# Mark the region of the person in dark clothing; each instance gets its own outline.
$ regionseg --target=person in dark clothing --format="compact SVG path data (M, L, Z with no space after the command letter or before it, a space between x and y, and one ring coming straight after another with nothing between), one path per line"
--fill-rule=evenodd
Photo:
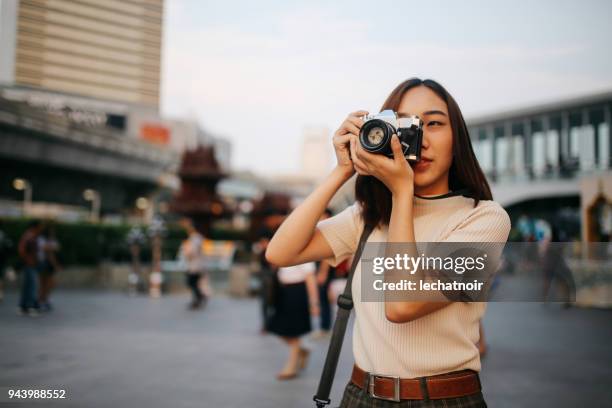
M261 228L257 231L258 240L255 245L255 249L258 254L260 269L260 291L262 319L262 327L261 332L266 333L269 328L269 322L274 312L275 295L278 291L279 284L277 274L278 268L271 264L266 260L264 255L269 241L274 234L275 230L282 221L285 215L277 214L273 211L269 211L265 214Z
M27 229L20 238L18 249L19 256L23 264L23 270L21 293L19 305L19 313L23 315L37 316L39 307L37 299L37 283L38 245L37 241L39 236L42 231L43 225L40 221L36 220L30 223Z
M539 242L540 250L540 254L544 277L542 298L544 302L561 302L564 308L571 307L575 301L576 287L572 271L565 260L563 250L563 246L558 243L560 240L559 228L555 225L551 225L551 235L542 237ZM562 293L559 297L555 295L554 285L556 282L559 286Z
M319 330L313 334L313 338L317 339L326 337L329 333L332 327L332 305L330 301L330 297L329 290L331 282L336 278L336 268L331 266L327 261L317 262L316 280L319 292L320 306L320 311Z
M4 287L5 271L6 271L9 252L12 246L12 242L5 233L3 229L2 220L0 220L0 301L2 301L4 293L3 291Z

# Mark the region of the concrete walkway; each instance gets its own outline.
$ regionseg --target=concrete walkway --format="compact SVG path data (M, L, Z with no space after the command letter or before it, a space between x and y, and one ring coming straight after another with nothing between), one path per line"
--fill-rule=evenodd
M10 292L0 306L0 387L13 386L29 387L42 386L67 389L68 400L50 403L0 404L0 406L112 407L210 407L239 408L310 407L327 346L326 340L308 341L313 350L309 367L300 378L289 382L277 382L274 377L283 364L287 350L277 338L259 334L259 308L256 299L238 300L220 296L213 299L206 310L192 313L185 309L187 296L173 296L157 299L130 297L116 293L64 291L55 295L55 312L36 318L16 316L16 294ZM483 385L489 407L563 407L606 406L612 399L612 311L571 309L563 310L555 305L491 303L485 323L490 350L483 362ZM332 399L338 405L352 365L350 332L342 354Z

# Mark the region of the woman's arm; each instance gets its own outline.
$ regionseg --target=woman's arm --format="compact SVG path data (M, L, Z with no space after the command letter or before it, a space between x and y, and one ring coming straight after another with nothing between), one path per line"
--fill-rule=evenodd
M323 259L333 256L332 250L320 231L316 229L316 225L332 197L352 174L337 166L329 175L285 220L278 229L269 243L266 250L266 258L269 262L278 266L290 266Z
M335 133L333 139L333 144L337 160L337 164L335 168L328 176L289 216L282 224L274 235L266 250L266 258L269 262L278 266L289 266L331 257L334 252L322 234L316 227L317 223L332 197L338 190L355 172L350 154L349 142L358 136L360 127L363 123L362 116L367 114L367 111L357 111L350 114Z
M412 257L417 257L413 219L414 176L413 171L403 155L398 138L394 135L391 143L394 155L392 160L378 155L374 155L364 151L354 140L351 144L351 150L356 169L362 174L371 174L383 182L392 193L392 209L389 224L387 243L402 243L402 252ZM388 320L395 323L402 323L412 321L438 310L451 303L447 301L434 302L414 301L385 301L385 315ZM393 272L385 272L385 281L392 281L402 279L401 275ZM395 254L389 245L386 256L393 257ZM417 270L417 275L413 275L411 279L422 278ZM441 300L446 298L441 295Z
M415 258L417 255L416 245L410 247L409 243L416 243L415 239L413 219L413 190L412 186L404 191L397 191L392 197L392 208L388 234L388 242L393 243L401 243L402 247L407 246L408 255ZM443 308L451 303L447 301L434 302L420 301L387 301L385 304L385 313L387 320L396 323L403 323L412 321ZM423 279L423 274L418 272L411 278ZM443 299L443 295L439 298Z

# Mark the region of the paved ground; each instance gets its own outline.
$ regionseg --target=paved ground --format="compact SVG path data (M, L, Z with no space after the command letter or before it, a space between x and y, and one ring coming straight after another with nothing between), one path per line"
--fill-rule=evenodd
M273 376L282 365L287 351L275 337L259 335L258 303L254 300L236 300L224 297L216 297L204 312L185 311L186 296L174 296L156 300L143 297L129 297L115 293L66 291L57 293L55 312L35 319L15 315L16 294L10 294L0 306L0 386L53 386L67 388L69 400L51 404L37 403L32 406L83 407L233 407L239 408L310 407L327 346L326 341L308 342L313 348L310 367L299 379L281 384ZM490 304L485 324L491 351L483 363L483 381L487 400L490 407L593 407L608 406L612 400L612 311L569 309L533 304L499 304ZM338 403L352 363L350 340L343 350L332 400ZM0 407L33 405L0 403Z

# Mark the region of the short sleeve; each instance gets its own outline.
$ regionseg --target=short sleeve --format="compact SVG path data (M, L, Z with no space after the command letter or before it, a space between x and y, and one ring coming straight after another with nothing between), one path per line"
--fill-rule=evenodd
M511 223L509 216L502 206L493 201L480 201L477 207L473 209L470 213L443 241L450 242L479 242L483 243L492 242L506 242L510 233Z
M466 218L445 238L440 242L459 243L475 243L474 247L461 248L463 256L475 256L484 254L486 258L486 269L474 275L470 273L460 275L465 282L474 279L488 282L487 288L492 281L492 277L496 272L500 262L505 244L508 238L511 227L511 221L506 211L496 202L488 200L479 202L478 206L472 209ZM477 301L484 301L479 297L484 296L489 292L476 291L469 292L462 292L462 300ZM440 250L459 249L454 246L441 246ZM452 292L449 299L456 300L456 293ZM455 281L458 275L453 275ZM477 252L469 252L471 250ZM451 256L456 257L456 254Z
M355 203L348 207L341 212L327 219L318 222L317 227L320 231L332 249L334 257L326 260L332 266L336 266L356 251L361 230L363 224L358 203Z

